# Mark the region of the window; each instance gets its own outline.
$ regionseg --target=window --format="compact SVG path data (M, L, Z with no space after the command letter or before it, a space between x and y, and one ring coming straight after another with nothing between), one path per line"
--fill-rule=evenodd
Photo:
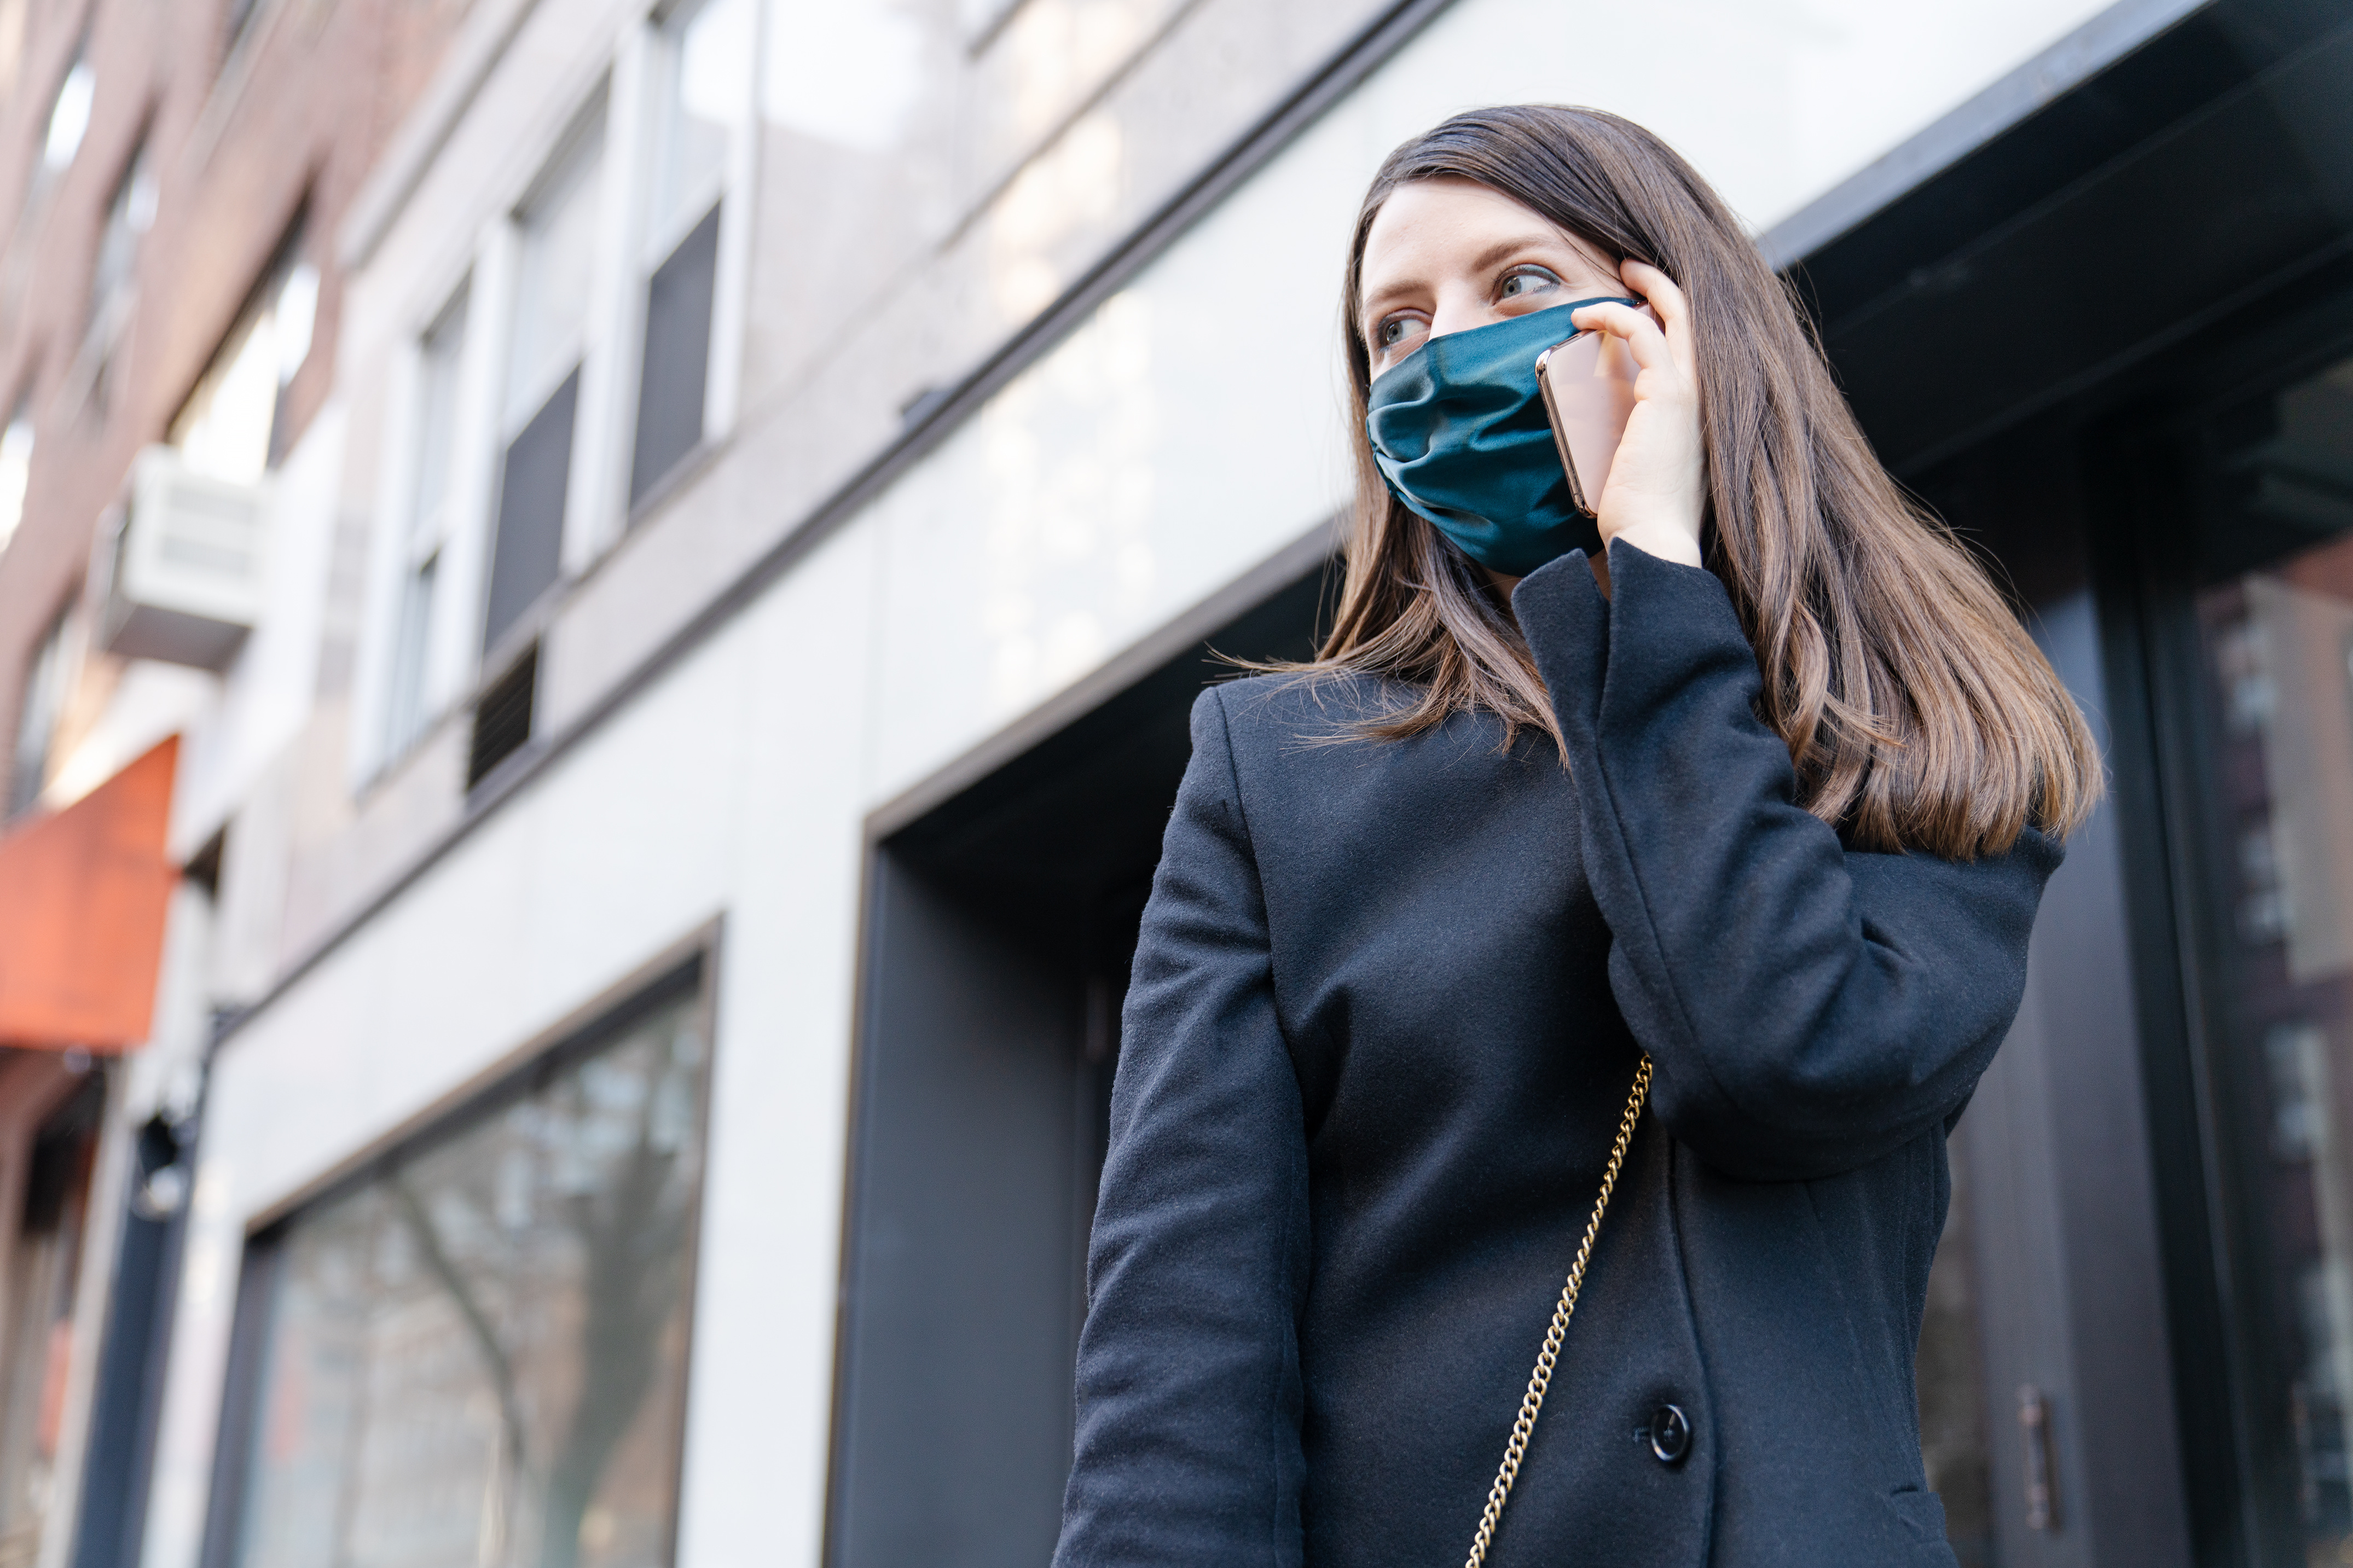
M192 468L212 478L256 484L285 456L285 393L308 356L312 343L320 277L311 263L299 259L301 228L298 223L169 427L167 438Z
M415 738L426 716L436 591L440 550L448 532L453 487L452 467L468 312L468 293L462 289L420 342L412 495L400 552L401 577L386 715L386 754L396 755Z
M35 441L35 426L29 395L19 400L4 430L0 430L0 552L5 552L22 519Z
M648 271L638 411L629 494L634 505L702 440L718 256L719 212L733 136L749 110L752 17L749 0L704 0L665 23L659 56L661 65L653 123L653 170L645 246Z
M225 1461L245 1470L216 1494L241 1500L233 1561L248 1568L305 1568L341 1562L637 1568L669 1562L682 1419L706 1066L700 992L690 971L414 1146L396 1152L354 1185L301 1212L255 1246L271 1256L239 1304L240 1328L258 1324L261 1341L249 1428L225 1443Z
M2192 616L2200 661L2197 848L2205 889L2201 984L2219 1142L2226 1153L2226 1231L2242 1251L2236 1286L2250 1416L2253 1510L2269 1537L2312 1563L2353 1561L2353 360L2225 413L2208 431L2213 459Z
M68 616L60 613L39 645L26 676L21 696L10 775L7 816L14 816L30 808L38 799L47 781L54 734L66 698Z
M135 295L135 277L140 242L155 219L157 190L143 142L124 171L110 201L91 272L83 353L95 361L98 372L95 382L101 405L105 400L105 365L127 322Z
M102 1074L90 1071L42 1121L33 1140L5 1276L8 1315L0 1346L0 1563L26 1563L36 1561L53 1490L91 1175L104 1103Z
M603 120L599 114L574 136L519 216L519 256L503 425L506 438L483 640L488 650L554 584L559 573L580 379L591 290L603 145Z
M78 49L73 62L62 79L53 100L43 142L38 181L45 183L71 164L87 133L94 101L95 75L82 50Z

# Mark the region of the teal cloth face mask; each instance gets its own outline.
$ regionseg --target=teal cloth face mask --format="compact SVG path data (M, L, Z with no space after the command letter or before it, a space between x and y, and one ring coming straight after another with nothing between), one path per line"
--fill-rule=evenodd
M1609 301L1639 307L1642 301L1621 297L1594 297L1430 340L1372 383L1366 426L1377 466L1394 494L1480 563L1505 575L1520 577L1576 548L1599 551L1598 527L1574 505L1534 370L1541 353L1577 333L1569 314L1586 305Z

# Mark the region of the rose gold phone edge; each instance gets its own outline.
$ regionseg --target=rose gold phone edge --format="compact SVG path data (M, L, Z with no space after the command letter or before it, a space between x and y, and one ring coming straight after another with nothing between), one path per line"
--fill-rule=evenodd
M1606 336L1594 331L1577 331L1544 351L1535 361L1535 374L1557 453L1568 482L1572 504L1586 517L1598 521L1598 496L1588 496L1574 455L1566 421L1560 408L1550 374L1552 355L1586 339L1595 339L1595 360L1608 348ZM1630 397L1625 401L1610 428L1586 427L1591 434L1607 437L1591 444L1597 451L1606 454L1605 468L1614 466L1614 457L1633 408ZM1658 317L1645 305L1642 311L1655 322Z
M1598 518L1597 505L1588 498L1572 452L1549 373L1550 363L1554 353L1591 334L1581 331L1545 350L1535 360L1535 375L1552 434L1568 484L1572 504L1588 518ZM1622 439L1623 425L1614 433L1616 439ZM1617 441L1610 442L1613 450Z

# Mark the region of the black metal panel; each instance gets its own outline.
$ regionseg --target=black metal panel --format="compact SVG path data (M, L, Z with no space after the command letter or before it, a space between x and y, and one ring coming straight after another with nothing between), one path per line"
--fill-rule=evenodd
M1809 287L1841 315L1883 299L1915 294L1934 298L1955 279L1938 267L2039 208L2198 110L2241 89L2258 72L2343 24L2341 11L2325 0L2290 0L2276 5L2229 4L2201 9L2013 126L1956 164L1921 183L1856 227L1805 257L1802 272Z
M129 1191L91 1406L72 1558L75 1568L133 1568L141 1562L152 1469L186 1225L188 1187L177 1131L159 1117L151 1121L135 1140ZM158 1192L169 1192L172 1205L161 1210L153 1200ZM150 1184L167 1173L175 1182L169 1187Z
M241 1256L198 1568L235 1568L240 1551L253 1447L261 1433L261 1388L284 1255L282 1230L249 1238Z
M1071 1363L1083 1308L1083 1258L1104 1142L1119 1008L1150 874L1189 750L1188 709L1205 682L1235 671L1202 647L1152 672L876 847L870 880L827 1560L840 1568L934 1563L1031 1568L1050 1555L1070 1458ZM1209 647L1244 658L1296 658L1309 653L1324 574L1321 567L1216 634Z
M2200 13L1803 263L1802 275L1846 389L1868 416L1883 456L1901 468L1948 455L2007 425L2096 393L2124 393L2135 362L2193 333L2233 303L2257 297L2342 244L2352 190L2342 149L2353 144L2352 17L2336 4L2223 5Z
M1070 912L1009 898L957 894L886 856L873 890L878 952L860 1082L859 1234L847 1275L845 1306L855 1325L841 1370L856 1393L840 1425L834 1561L854 1564L1038 1564L1051 1554L1070 1438L1068 1373L1080 1309L1074 1284L1082 1194L1083 989Z
M2223 1283L2227 1248L2214 1199L2217 1168L2208 1117L2202 1044L2194 1014L2197 964L2183 941L2198 890L2185 870L2194 823L2178 786L2182 775L2180 700L2196 681L2194 651L2187 646L2188 582L2178 567L2189 560L2185 471L2164 444L2127 419L2118 430L2094 432L2088 458L2103 622L2114 805L2126 828L2120 854L2126 933L2134 952L2136 1023L2141 1037L2142 1086L2153 1152L2152 1193L2162 1218L2159 1235L2185 1504L2196 1563L2237 1566L2266 1560L2254 1552L2244 1508L2248 1433L2231 1353L2232 1317Z

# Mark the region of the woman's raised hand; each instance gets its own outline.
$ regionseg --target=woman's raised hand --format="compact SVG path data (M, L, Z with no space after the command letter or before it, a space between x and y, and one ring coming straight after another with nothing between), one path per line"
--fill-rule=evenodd
M1653 556L1695 566L1701 564L1701 523L1706 495L1696 359L1686 301L1678 287L1655 267L1630 259L1621 264L1620 274L1630 291L1647 300L1659 320L1620 303L1588 305L1570 317L1578 329L1600 331L1625 342L1636 363L1635 401L1598 506L1598 524L1605 544L1620 537Z

